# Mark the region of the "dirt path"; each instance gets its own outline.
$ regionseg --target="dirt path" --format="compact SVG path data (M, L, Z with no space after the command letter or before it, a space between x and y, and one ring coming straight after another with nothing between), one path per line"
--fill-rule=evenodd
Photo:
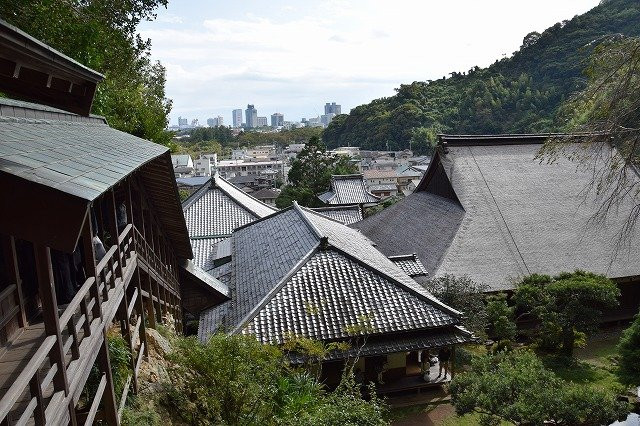
M455 415L453 406L449 404L439 404L429 411L412 414L400 420L395 421L391 424L394 426L435 426L442 425L446 419Z

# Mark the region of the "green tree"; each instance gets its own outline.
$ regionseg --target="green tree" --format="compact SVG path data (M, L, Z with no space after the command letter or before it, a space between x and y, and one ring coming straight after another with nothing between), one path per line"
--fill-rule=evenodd
M194 338L182 338L174 339L166 393L161 401L166 408L189 424L200 425L292 425L307 424L332 426L337 425L384 425L384 404L375 397L368 401L363 399L352 375L346 370L343 379L335 391L329 392L310 374L303 369L292 369L278 347L260 344L253 336L229 335L213 335L206 344L201 344Z
M317 195L328 190L330 186L331 176L335 174L349 174L354 173L358 170L348 157L329 154L319 137L315 136L310 138L303 149L293 162L288 174L289 185L285 186L276 200L276 205L280 208L284 208L292 204L294 200L302 205L310 207L320 206L321 202L317 199Z
M519 310L532 316L540 321L542 325L540 338L544 341L553 342L550 349L560 349L565 355L572 356L578 332L588 334L596 331L603 309L617 307L620 291L614 282L604 276L578 270L573 273L562 273L554 277L543 275L534 274L524 278L517 286L514 295L515 302ZM560 348L552 348L559 343Z
M488 297L486 306L488 329L488 334L490 337L499 341L510 341L515 339L517 331L515 320L514 307L508 306L505 293L500 293L500 294Z
M443 276L430 280L424 284L425 288L441 301L455 309L464 313L465 317L463 323L471 331L478 336L484 337L487 323L487 314L484 299L484 294L488 287L475 282L467 276L458 277L448 274Z
M610 38L595 48L585 71L588 81L587 87L570 98L563 105L558 118L565 131L575 133L573 137L554 138L546 143L540 157L553 161L561 155L574 161L580 166L593 174L592 183L588 189L595 195L600 204L594 217L595 221L604 220L611 211L618 213L619 207L628 212L628 218L619 232L621 242L630 236L640 216L640 182L637 177L637 170L640 165L640 104L637 99L640 94L640 37L623 37L619 35ZM630 201L632 209L621 205ZM611 150L612 145L617 149Z
M630 327L624 331L620 339L617 349L620 357L618 362L619 368L619 377L622 382L629 385L640 386L640 313L638 313Z
M138 24L145 20L154 20L156 8L167 5L167 0L135 0L127 1L93 0L85 1L77 0L28 2L23 0L5 0L0 3L0 17L83 64L104 74L106 79L98 85L92 112L105 116L112 127L168 146L172 135L165 130L172 102L165 97L165 69L159 62L154 63L149 59L150 41L142 39L137 32Z
M524 350L517 350L474 358L471 370L458 374L452 381L450 387L452 402L458 415L462 415L474 412L481 414L482 424L495 425L504 420L517 425L541 425L545 423L575 425L597 425L608 424L625 415L629 409L625 403L618 402L614 395L605 391L571 384L560 379L547 369L533 352Z

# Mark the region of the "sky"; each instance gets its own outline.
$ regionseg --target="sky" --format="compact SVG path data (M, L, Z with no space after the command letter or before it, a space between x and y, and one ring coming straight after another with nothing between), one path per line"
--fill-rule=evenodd
M260 116L269 116L275 112L283 113L287 122L322 115L326 101L341 104L343 113L354 107L380 97L391 96L400 84L439 78L477 66L484 67L518 50L525 35L532 31L540 32L560 21L585 12L596 6L600 0L450 0L446 1L424 0L269 0L169 0L168 7L158 10L157 20L140 24L140 34L152 41L151 58L161 61L167 70L166 95L174 101L169 124L177 124L178 117L197 118L204 125L208 117L223 116L225 124L231 124L231 111L254 103Z

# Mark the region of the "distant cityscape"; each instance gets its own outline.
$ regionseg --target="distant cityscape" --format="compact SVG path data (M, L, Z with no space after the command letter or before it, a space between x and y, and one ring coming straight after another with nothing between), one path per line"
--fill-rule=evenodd
M248 104L246 110L238 109L232 110L232 120L231 127L237 129L279 130L306 127L319 127L326 128L336 115L341 114L341 105L334 102L324 104L324 114L309 118L303 118L299 121L286 121L283 113L275 112L269 116L258 116L258 111L254 104ZM169 130L187 130L200 127L204 127L205 123L200 123L197 118L190 121L187 117L178 117L178 124L169 126ZM222 116L217 116L206 119L206 126L211 127L225 126L224 119Z

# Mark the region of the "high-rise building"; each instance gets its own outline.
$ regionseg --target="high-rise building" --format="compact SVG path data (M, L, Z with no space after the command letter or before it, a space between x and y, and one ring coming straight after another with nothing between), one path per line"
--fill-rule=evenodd
M237 128L242 127L242 109L234 109L232 112L232 123L234 128Z
M246 119L245 123L247 128L254 128L258 126L258 120L257 111L254 106L255 105L249 104L246 109L245 112Z
M325 127L328 126L335 116L337 114L333 113L328 113L321 116L321 122Z
M271 127L275 128L280 127L284 125L284 115L280 113L275 113L271 115Z
M214 118L208 118L207 121L207 125L210 127L224 126L224 121L222 116L218 116Z
M268 126L268 121L267 117L257 117L257 127L264 127Z
M341 114L341 105L339 105L334 102L330 103L326 103L324 108L325 114L325 115L332 114L338 115Z
M188 119L186 118L179 117L178 120L178 125L181 126L187 126L188 124Z

